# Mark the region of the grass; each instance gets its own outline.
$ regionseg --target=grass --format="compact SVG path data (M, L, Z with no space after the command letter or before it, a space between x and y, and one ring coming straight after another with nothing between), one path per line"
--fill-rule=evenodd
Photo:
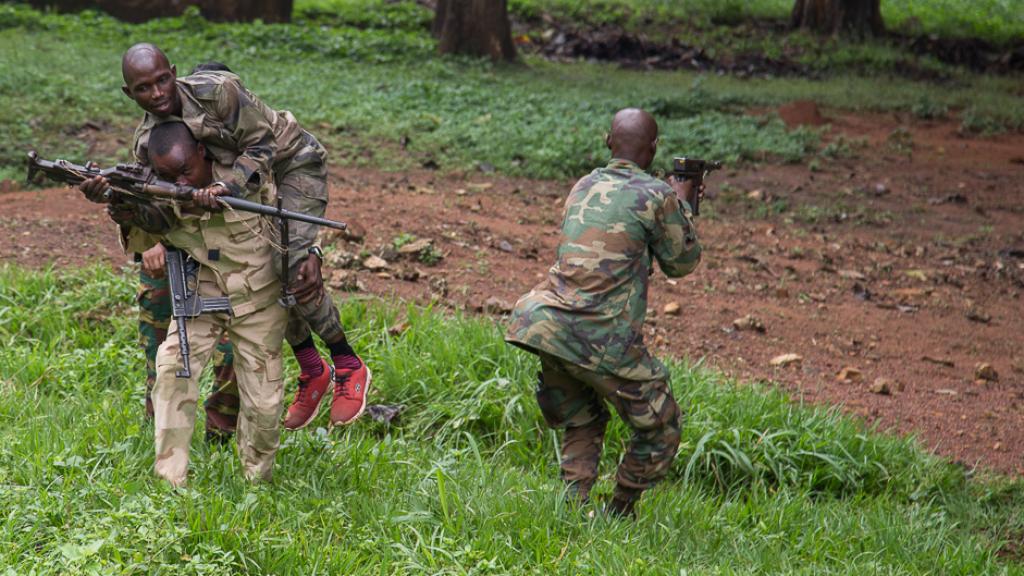
M731 163L754 161L798 161L816 153L821 133L809 131L788 132L774 116L753 117L744 113L748 106L772 106L797 98L814 98L830 106L853 109L908 110L926 94L935 109L955 112L969 106L971 126L985 133L1024 127L1024 115L1014 78L969 77L941 86L888 78L836 77L821 81L794 79L748 80L690 73L645 73L592 64L556 64L528 57L524 65L494 66L484 62L437 57L422 14L399 2L377 11L359 11L353 0L333 16L339 21L325 25L313 6L300 7L305 17L290 25L212 24L192 14L133 26L89 12L74 16L43 14L19 5L0 4L0 178L22 178L25 150L36 147L43 155L104 162L127 158L130 134L139 112L121 93L117 70L121 51L134 42L148 40L163 45L183 74L197 63L217 58L235 68L254 92L273 106L293 110L302 123L330 145L333 162L401 169L419 165L437 166L444 170L471 170L492 166L502 173L539 178L576 177L608 157L602 140L611 114L618 108L637 104L653 109L662 125L662 150L719 158ZM103 146L90 145L96 136L83 126L98 123Z
M152 478L152 429L141 420L142 361L135 345L131 275L98 266L65 272L0 267L0 510L0 564L11 574L226 574L442 573L447 574L677 574L681 573L920 574L1024 573L1024 566L1001 556L1024 531L1024 501L1019 480L969 478L962 469L926 455L910 439L880 435L832 410L801 406L762 386L739 386L697 366L674 362L672 387L687 415L680 453L669 479L646 497L636 524L589 518L561 503L555 436L544 427L531 392L536 359L501 342L500 327L486 321L369 300L348 300L341 309L351 340L374 368L378 402L405 404L401 423L390 429L368 421L331 433L319 427L285 435L272 484L251 487L241 480L234 450L206 446L196 432L190 488L175 492ZM602 471L610 474L627 437L618 422L610 430ZM402 316L410 327L400 336L390 336L387 329ZM607 477L598 487L604 497L612 488Z

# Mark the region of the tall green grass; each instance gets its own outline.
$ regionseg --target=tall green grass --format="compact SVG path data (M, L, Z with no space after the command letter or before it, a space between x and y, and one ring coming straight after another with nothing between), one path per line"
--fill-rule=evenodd
M0 267L0 561L7 574L339 574L492 574L869 573L930 574L1024 573L1022 566L997 555L997 550L1024 530L1024 502L1019 481L970 479L963 470L922 453L912 440L880 435L832 410L800 406L768 388L738 385L700 367L674 362L672 387L687 416L679 456L668 480L645 497L637 523L617 522L564 506L557 474L557 437L545 428L532 396L536 359L501 342L501 328L488 321L371 299L348 300L341 310L352 343L374 369L376 392L371 401L406 405L399 423L389 427L364 419L349 428L327 432L322 418L306 431L285 434L272 484L251 486L242 481L233 449L205 446L199 433L194 437L190 487L175 492L152 477L152 428L141 419L142 361L135 347L131 274L98 267L62 272ZM617 421L610 430L602 471L609 476L627 440L625 430ZM408 322L408 330L395 337L388 330L400 317ZM597 487L606 497L612 482L607 476Z

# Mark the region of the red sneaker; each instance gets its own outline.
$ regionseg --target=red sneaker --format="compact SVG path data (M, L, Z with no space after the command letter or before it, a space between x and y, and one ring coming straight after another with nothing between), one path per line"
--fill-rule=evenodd
M322 374L316 377L300 376L298 387L294 401L288 409L284 423L284 427L289 430L298 430L307 426L317 416L320 404L325 396L333 378L333 368L321 358L323 370Z
M371 384L371 373L366 364L361 361L361 366L355 370L337 370L335 377L334 397L332 401L330 418L332 426L349 424L358 418L364 412L366 405L366 397Z

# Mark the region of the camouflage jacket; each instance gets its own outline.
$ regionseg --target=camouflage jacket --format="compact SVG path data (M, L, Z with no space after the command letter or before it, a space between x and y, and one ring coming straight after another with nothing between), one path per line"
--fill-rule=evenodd
M167 121L180 120L186 124L196 139L203 143L216 163L233 167L223 181L235 195L241 196L244 186L256 191L264 183L272 181L274 172L283 173L295 165L325 161L323 149L312 135L302 129L289 111L274 111L245 88L237 76L228 72L211 71L197 73L177 80L177 87L182 106L181 118L174 117L160 118L146 112L134 135L133 149L137 162L148 163L147 149L150 131L156 124Z
M506 340L533 352L544 352L596 372L612 374L628 380L647 380L668 378L668 371L662 363L650 355L643 344L643 327L647 306L649 275L654 258L669 277L681 277L693 271L699 262L701 251L686 203L678 200L673 188L645 173L633 162L614 158L605 168L599 168L577 182L566 201L556 263L549 270L546 280L520 299L514 309Z
M202 265L198 276L200 296L228 296L235 316L243 316L275 303L280 295L280 282L271 262L277 253L270 242L272 225L258 214L225 208L222 212L185 211L180 204L164 206L172 225L162 237L170 244L186 252ZM248 194L245 198L254 202L272 194L272 183L268 183L260 190ZM214 179L225 178L233 168L214 163Z

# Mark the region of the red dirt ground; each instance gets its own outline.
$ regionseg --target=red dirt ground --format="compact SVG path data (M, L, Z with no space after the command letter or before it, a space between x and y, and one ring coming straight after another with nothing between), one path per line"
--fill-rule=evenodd
M714 175L708 185L719 197L708 201L699 228L706 254L701 268L678 283L657 273L652 282L648 343L660 353L698 358L744 381L773 380L804 402L840 405L883 428L916 435L933 451L969 465L1015 474L1024 474L1024 239L1024 135L966 140L951 122L912 122L898 116L829 115L833 131L852 143L853 156L805 165L758 165ZM562 200L572 183L528 181L478 174L441 176L426 170L400 174L341 167L333 170L330 215L366 230L362 244L337 240L329 262L340 263L346 254L375 253L390 261L386 270L351 269L367 293L424 302L436 297L454 308L491 311L508 305L540 279L554 256ZM70 189L0 193L0 264L76 266L98 258L125 263L103 211ZM382 250L403 232L432 240L445 258L431 267ZM735 329L733 321L750 313L765 324L765 332ZM774 368L770 359L785 353L801 354L802 363ZM988 362L999 375L996 381L975 378L975 365ZM874 393L868 389L877 378L890 379L891 395ZM860 381L838 381L837 374L847 366L861 371ZM670 301L680 305L678 316L662 312Z

